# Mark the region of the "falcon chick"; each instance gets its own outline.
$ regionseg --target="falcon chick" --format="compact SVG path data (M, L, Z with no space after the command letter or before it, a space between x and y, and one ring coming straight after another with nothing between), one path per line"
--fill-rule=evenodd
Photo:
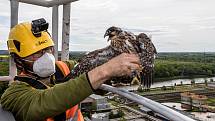
M65 79L66 80L70 80L68 79L74 78L83 73L92 70L92 69L105 63L112 58L122 53L132 53L137 54L140 58L142 69L141 71L135 71L134 69L134 73L133 76L137 76L141 83L144 87L149 88L153 81L153 77L152 79L153 74L154 62L155 56L157 53L156 49L150 38L145 34L143 33L138 34L140 35L135 35L131 32L125 31L118 27L113 26L107 29L104 35L104 37L108 36L108 40L106 41L110 41L110 45L104 48L93 51L89 53L79 60L78 63L71 72ZM117 80L129 78L131 79L131 77L115 77L114 80ZM110 80L109 83L110 85Z
M142 67L142 71L138 74L136 74L138 78L143 86L149 88L151 85L153 81L153 76L154 64L155 56L157 53L156 49L150 38L145 34L143 33L138 34L140 35L134 35L134 34L130 32L124 31L122 29L112 26L114 27L111 27L106 31L105 36L109 36L108 41L111 40L111 42L110 46L116 50L122 53L124 52L138 54L140 58Z

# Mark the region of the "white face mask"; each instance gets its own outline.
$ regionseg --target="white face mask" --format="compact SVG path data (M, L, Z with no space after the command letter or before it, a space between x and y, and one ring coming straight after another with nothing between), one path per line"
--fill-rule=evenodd
M36 60L33 65L33 69L34 73L41 77L47 77L55 73L56 69L55 71L55 59L53 55L49 53L45 53L45 54Z

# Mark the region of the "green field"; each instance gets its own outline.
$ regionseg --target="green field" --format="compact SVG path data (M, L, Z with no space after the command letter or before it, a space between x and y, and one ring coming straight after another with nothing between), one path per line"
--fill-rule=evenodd
M0 76L4 76L9 75L9 63L7 62L0 62Z
M0 58L8 58L10 56L6 55L0 55Z
M212 106L215 106L215 98L209 98L207 101L208 104Z

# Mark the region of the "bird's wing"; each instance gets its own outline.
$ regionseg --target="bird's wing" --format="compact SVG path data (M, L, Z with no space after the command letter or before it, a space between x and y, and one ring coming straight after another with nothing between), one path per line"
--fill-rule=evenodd
M155 57L155 56L157 53L156 49L150 38L145 34L144 33L140 33L138 38L140 40L138 40L140 44L141 53L139 53L139 54L143 68L142 73L140 73L141 78L141 82L145 87L149 88L153 82L154 63Z
M76 77L85 72L88 72L96 67L101 65L105 63L109 60L118 55L122 53L135 53L139 55L143 69L140 73L140 78L142 83L145 87L149 88L152 83L153 79L153 75L154 61L156 53L157 53L154 45L148 36L143 33L142 33L137 36L129 32L124 31L120 31L119 34L111 37L111 42L110 46L97 50L91 52L86 55L78 61L78 65L74 67L74 68L71 72L65 79L65 81ZM121 78L120 76L119 78L115 78L115 80L117 80ZM130 77L126 77L124 78L131 79Z
M73 68L69 75L65 78L65 81L70 79L73 78L74 78L85 72L88 72L96 67L101 65L105 63L112 58L118 55L120 53L118 53L114 50L113 49L111 46L107 46L107 47L97 50L93 51L89 53L79 60L77 65Z

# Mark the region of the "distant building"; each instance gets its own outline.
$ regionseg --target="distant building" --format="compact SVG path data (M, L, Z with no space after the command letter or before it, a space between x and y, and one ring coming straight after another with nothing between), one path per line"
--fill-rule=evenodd
M215 82L209 82L208 85L208 87L210 87L214 89L215 89Z
M101 110L105 110L110 109L110 106L106 98L102 96L94 94L93 94L88 97L94 100L95 110L97 111Z
M186 93L181 93L181 107L185 109L190 110L192 109L192 98L191 98L193 94L194 93L184 92Z
M81 103L81 109L84 111L93 111L91 110L95 111L108 110L110 110L110 105L107 100L108 99L104 97L99 95L93 94L91 95L83 101Z
M194 109L192 108L197 108L202 111L207 111L205 107L207 106L207 98L208 100L207 96L201 95L197 95L194 93L184 92L186 93L181 93L181 107L186 109L189 110Z
M91 120L94 121L109 121L109 113L96 113L92 115Z
M208 100L207 96L201 95L193 95L192 98L192 105L195 107L199 107L206 104L207 98Z

